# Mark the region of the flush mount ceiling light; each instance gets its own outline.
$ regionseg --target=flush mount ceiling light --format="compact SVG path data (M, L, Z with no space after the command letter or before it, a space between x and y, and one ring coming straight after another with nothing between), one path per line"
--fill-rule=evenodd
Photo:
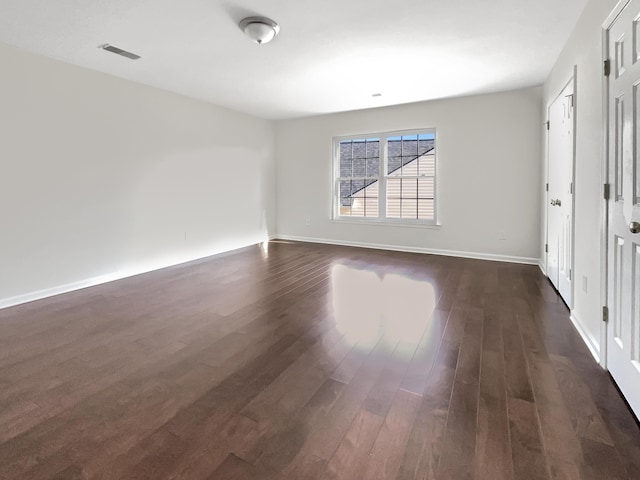
M239 24L241 29L251 40L260 45L270 42L279 32L280 28L276 22L266 17L252 16L243 19Z

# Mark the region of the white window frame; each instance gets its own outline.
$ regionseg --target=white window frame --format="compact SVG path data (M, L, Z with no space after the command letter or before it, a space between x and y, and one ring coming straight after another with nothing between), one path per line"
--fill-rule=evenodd
M421 227L439 227L439 203L438 199L439 185L438 136L435 127L418 129L339 136L333 138L332 159L332 204L331 219L335 222L365 224L391 224ZM387 210L386 206L387 196L388 161L388 139L391 137L417 135L422 134L434 134L435 148L434 161L435 165L434 182L434 219L386 218ZM347 140L369 139L367 138L378 138L380 142L380 151L379 155L380 167L378 208L379 212L379 217L365 217L340 215L340 189L339 184L340 178L340 142Z

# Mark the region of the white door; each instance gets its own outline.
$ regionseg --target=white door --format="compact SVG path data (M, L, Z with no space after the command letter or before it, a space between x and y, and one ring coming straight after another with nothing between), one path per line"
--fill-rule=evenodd
M608 31L609 57L612 64L609 79L609 167L610 199L608 203L608 272L607 283L609 318L607 337L607 357L609 370L638 418L640 418L640 222L640 177L638 143L640 131L638 102L640 98L640 40L639 36L640 0L632 0L614 22Z
M572 308L573 218L573 179L574 145L574 85L572 80L549 107L548 164L547 227L547 243L548 247L547 262L547 273L552 283L556 288L568 306Z

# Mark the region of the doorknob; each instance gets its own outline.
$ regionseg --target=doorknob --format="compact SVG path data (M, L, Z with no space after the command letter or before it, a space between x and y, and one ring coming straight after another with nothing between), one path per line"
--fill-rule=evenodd
M550 206L554 206L556 205L556 201L552 199L550 203L552 205Z
M555 205L557 206L561 206L561 201L562 200L558 199L555 201Z
M629 225L630 232L634 234L640 233L640 223L638 222L631 222Z

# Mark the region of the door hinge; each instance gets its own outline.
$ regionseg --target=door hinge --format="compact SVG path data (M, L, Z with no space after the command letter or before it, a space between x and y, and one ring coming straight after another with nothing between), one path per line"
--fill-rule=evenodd
M603 192L605 201L610 199L610 185L611 184L608 183L604 184L604 190Z
M549 243L545 244L545 253L548 253L548 244Z
M573 270L569 269L569 279L571 282L572 278L572 271Z
M573 183L570 183L570 193L572 196L574 192L573 191Z
M548 193L549 190L549 183L546 183L545 188Z
M549 130L550 130L550 121L546 121L545 123L546 125L546 129Z
M608 77L609 75L610 77L611 69L611 61L612 60L608 59L604 61L604 76Z
M604 323L608 323L609 319L609 310L607 306L603 306L602 311L602 320Z

